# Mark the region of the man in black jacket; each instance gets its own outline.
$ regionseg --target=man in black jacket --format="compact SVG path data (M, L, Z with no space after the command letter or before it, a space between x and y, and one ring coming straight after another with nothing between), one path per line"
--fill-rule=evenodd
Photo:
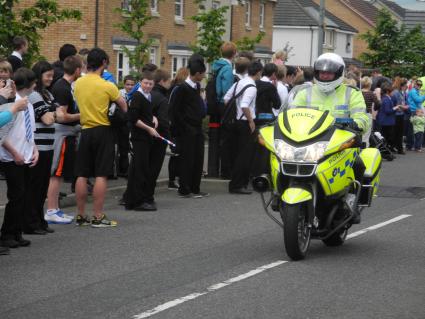
M28 40L24 37L20 36L16 36L13 40L14 51L12 53L8 58L8 62L12 65L13 72L14 72L18 69L24 66L23 63L23 55L25 55L28 51Z
M204 103L200 95L200 83L205 76L206 68L204 62L203 57L198 54L193 54L189 60L188 66L190 74L186 81L174 90L170 98L170 103L173 135L175 134L180 152L180 183L178 192L180 197L187 198L200 198L210 195L200 191L200 185L203 167L204 153L204 138L202 128L202 122L204 115Z

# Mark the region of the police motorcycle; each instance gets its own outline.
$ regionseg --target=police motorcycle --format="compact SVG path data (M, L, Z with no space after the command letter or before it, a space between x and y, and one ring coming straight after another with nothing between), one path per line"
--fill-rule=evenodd
M312 238L322 240L326 246L339 246L344 243L348 230L354 223L359 223L360 213L365 207L370 207L373 197L377 192L380 178L381 154L376 148L362 148L361 137L351 119L335 119L328 111L324 112L309 108L286 109L284 105L275 122L259 130L259 142L270 151L270 174L253 178L253 189L260 193L264 209L267 215L283 229L284 246L287 254L292 260L300 260L305 258ZM280 212L280 218L274 211ZM295 87L293 95L297 91Z

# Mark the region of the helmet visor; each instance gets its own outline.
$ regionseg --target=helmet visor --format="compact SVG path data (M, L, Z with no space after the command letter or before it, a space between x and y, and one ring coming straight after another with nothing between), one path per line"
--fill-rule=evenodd
M341 73L344 67L344 66L334 61L327 59L322 59L324 60L319 60L315 62L314 66L314 70L317 71L331 72L336 74Z

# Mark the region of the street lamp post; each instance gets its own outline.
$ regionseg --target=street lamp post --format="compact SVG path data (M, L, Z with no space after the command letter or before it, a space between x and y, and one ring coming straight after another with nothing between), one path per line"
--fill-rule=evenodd
M323 52L323 46L325 31L325 0L320 0L320 5L319 28L318 47L318 56L320 56Z

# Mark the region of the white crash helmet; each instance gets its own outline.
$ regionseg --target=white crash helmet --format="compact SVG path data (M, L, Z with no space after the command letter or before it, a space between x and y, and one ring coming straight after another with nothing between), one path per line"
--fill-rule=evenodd
M343 81L343 77L345 68L345 64L341 56L334 53L324 53L318 57L314 64L314 72L315 82L319 88L323 93L327 93L331 92L337 88ZM319 77L319 71L331 72L335 74L334 80L330 81L321 81Z

